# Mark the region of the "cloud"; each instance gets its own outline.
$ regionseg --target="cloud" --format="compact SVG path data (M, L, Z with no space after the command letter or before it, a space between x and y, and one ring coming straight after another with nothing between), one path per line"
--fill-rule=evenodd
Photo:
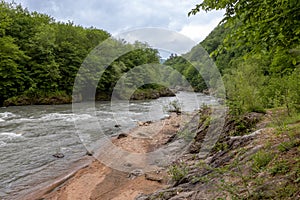
M183 26L181 30L179 32L184 35L185 35L195 41L202 41L216 26L223 18L222 16L218 16L220 17L216 17L206 23L202 23L202 24L192 22Z
M208 13L202 12L195 16L188 17L187 14L200 0L192 0L188 1L184 0L110 0L90 0L86 1L76 0L13 0L17 3L20 3L31 11L36 11L48 14L59 21L72 21L77 24L87 27L91 26L106 30L111 33L114 34L134 29L148 27L153 27L169 29L173 31L177 31L190 37L198 42L206 36L219 22L224 12L222 11Z
M141 28L143 29L139 29L123 33L118 35L119 37L124 39L129 42L133 43L136 41L146 42L152 47L166 52L180 54L188 52L192 47L196 45L194 41L180 33L166 29L156 28Z

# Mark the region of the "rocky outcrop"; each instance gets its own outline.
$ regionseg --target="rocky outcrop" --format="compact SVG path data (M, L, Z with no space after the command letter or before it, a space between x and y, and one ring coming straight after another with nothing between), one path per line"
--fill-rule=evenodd
M247 148L247 152L244 156L244 159L248 159L262 147L260 146L248 146L262 131L262 129L255 131L251 134L247 134L254 128L256 123L262 118L263 114L255 113L250 113L243 116L238 120L234 120L231 116L227 116L225 125L218 142L216 146L210 154L208 154L206 158L199 160L197 156L202 143L208 130L210 120L211 109L208 108L201 110L198 128L196 134L192 143L185 154L173 164L179 166L177 170L184 170L180 168L180 165L185 166L185 170L189 171L178 179L174 180L169 188L161 190L151 194L145 195L140 195L136 197L136 200L165 200L170 199L175 200L192 199L190 200L209 199L216 199L220 197L219 188L215 187L214 182L218 182L221 176L211 176L209 181L205 178L215 173L215 169L222 167L231 162L239 153L238 149ZM242 123L244 125L242 129L238 126ZM223 149L217 146L224 145ZM172 138L175 140L179 138Z

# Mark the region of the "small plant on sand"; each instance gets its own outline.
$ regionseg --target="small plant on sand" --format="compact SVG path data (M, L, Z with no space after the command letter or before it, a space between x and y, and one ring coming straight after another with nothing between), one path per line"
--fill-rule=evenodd
M178 100L174 100L170 102L169 103L167 106L164 106L164 110L166 110L168 112L175 112L177 114L181 114L181 105Z

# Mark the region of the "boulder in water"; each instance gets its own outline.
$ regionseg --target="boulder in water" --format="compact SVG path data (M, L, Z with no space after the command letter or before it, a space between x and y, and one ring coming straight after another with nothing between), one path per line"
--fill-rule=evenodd
M56 153L51 156L58 158L63 158L64 156L64 154L62 153Z
M86 155L91 156L93 156L94 152L92 151L87 150Z

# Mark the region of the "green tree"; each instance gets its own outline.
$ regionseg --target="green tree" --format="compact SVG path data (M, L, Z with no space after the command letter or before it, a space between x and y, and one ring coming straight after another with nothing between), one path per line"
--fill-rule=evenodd
M225 9L225 17L222 22L228 22L231 27L236 27L231 35L233 40L237 39L238 45L243 45L246 43L250 43L252 47L259 48L264 47L268 49L278 46L289 47L299 43L300 25L299 17L300 15L300 2L296 0L254 0L250 1L246 0L205 0L201 3L196 5L196 6L189 14L189 15L198 13L201 9L205 11Z
M25 55L14 42L14 38L7 36L3 37L0 37L0 75L1 79L0 84L0 103L2 104L4 100L8 98L18 94L20 91L24 91L24 83L26 79L22 73L22 70L24 70L24 66L21 65L22 61L26 60L28 57L25 56Z
M300 13L300 2L296 0L264 0L266 1L254 0L250 1L246 0L205 0L190 11L189 15L196 14L201 10L207 11L214 10L225 9L225 16L220 25L216 30L218 33L223 26L225 29L225 36L221 37L217 34L212 35L202 42L211 53L217 64L224 74L227 92L228 101L234 110L238 110L237 114L258 109L262 107L269 107L286 106L288 110L293 110L290 108L299 108L299 84L295 81L298 76L299 68L299 56L298 52L300 40L299 36L300 32L300 23L299 19ZM215 36L221 40L217 47L217 43L212 40Z
M24 103L28 104L51 103L51 99L54 99L54 103L59 103L60 99L63 103L70 102L73 91L77 94L90 98L103 95L106 101L111 94L116 83L121 76L132 68L148 63L159 63L159 58L158 51L151 48L146 44L139 42L132 44L127 43L121 40L109 39L110 34L105 31L91 27L87 28L75 25L73 22L57 22L51 17L47 15L29 11L14 3L7 3L1 0L0 5L0 76L1 80L0 87L0 104L5 103L5 105L18 105ZM143 80L146 78L140 72L132 79ZM87 66L76 76L82 65ZM73 89L74 81L77 76L77 80L76 88ZM147 88L156 88L148 85ZM123 54L124 50L128 53Z

